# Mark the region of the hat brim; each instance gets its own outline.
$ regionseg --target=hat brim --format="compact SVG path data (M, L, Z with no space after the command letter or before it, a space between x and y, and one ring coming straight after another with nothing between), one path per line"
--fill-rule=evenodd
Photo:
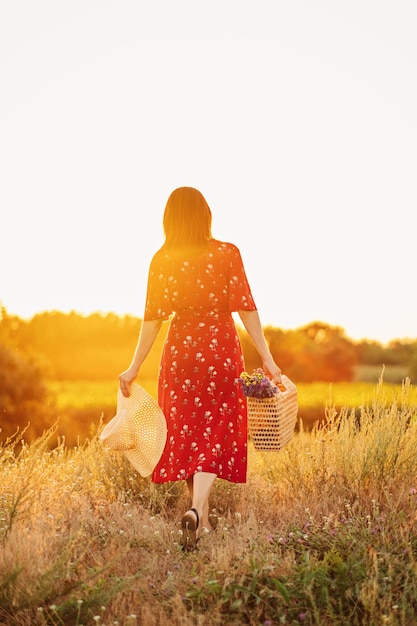
M156 400L144 389L134 382L131 386L131 393L129 397L124 397L119 387L117 401L117 413L104 428L99 437L105 447L115 451L123 452L135 469L144 477L149 476L153 471L160 458L166 443L167 431L166 419Z

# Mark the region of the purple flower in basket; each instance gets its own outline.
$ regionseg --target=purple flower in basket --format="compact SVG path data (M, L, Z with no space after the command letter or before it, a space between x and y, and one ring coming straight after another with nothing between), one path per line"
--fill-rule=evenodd
M254 370L252 374L246 372L242 372L238 380L244 395L248 397L252 397L260 399L272 397L279 392L279 388L272 383L261 368L259 368Z

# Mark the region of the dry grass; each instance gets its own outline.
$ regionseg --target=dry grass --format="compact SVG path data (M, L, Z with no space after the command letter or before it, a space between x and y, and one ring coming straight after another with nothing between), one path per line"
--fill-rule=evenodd
M95 437L79 448L68 450L63 443L52 451L46 445L51 432L29 446L17 437L0 447L0 624L13 626L80 625L179 626L318 624L328 626L364 624L416 624L417 546L417 417L408 381L395 399L381 381L369 403L359 413L346 408L337 413L330 405L327 409L327 427L307 433L301 430L281 453L263 453L250 448L248 484L234 485L218 480L211 501L220 518L218 528L199 542L197 552L182 554L179 545L179 519L189 505L184 482L161 487L137 476L123 456L105 452Z

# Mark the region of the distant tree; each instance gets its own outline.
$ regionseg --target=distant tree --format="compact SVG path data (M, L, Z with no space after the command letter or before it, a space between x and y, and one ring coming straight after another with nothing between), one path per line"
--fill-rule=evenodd
M415 348L415 343L411 340L394 340L390 342L385 346L376 341L366 340L362 340L356 344L355 350L357 354L358 362L367 365L409 365Z
M413 351L410 360L409 375L410 380L411 378L411 383L415 386L417 383L417 342L415 342L413 346Z
M296 361L295 355L300 352L297 346L297 340L294 331L285 331L268 325L264 330L264 333L272 354L277 363L285 374L294 376L294 371L293 367Z
M365 365L380 365L386 363L386 352L382 344L376 341L370 340L362 340L356 344L355 349L357 357L359 363Z
M9 315L5 307L1 305L0 310L0 343L5 344L12 344L19 347L19 339L21 339L23 327L27 324L17 316Z
M386 350L386 364L403 365L409 365L414 357L417 342L410 339L406 340L394 340L388 343Z
M34 358L20 354L4 344L0 344L0 439L4 440L15 432L18 428L23 429L30 423L29 431L32 438L41 435L45 429L51 426L50 419L53 400L48 389L43 366Z
M26 329L27 324L15 316L9 316L4 306L0 312L0 439L5 440L19 429L24 429L30 424L26 432L32 438L40 435L51 426L52 412L54 401L48 388L48 369L44 359L30 350L24 351L20 346L22 332Z
M370 371L367 375L374 379L375 374L372 372L372 368L377 369L381 373L383 372L384 381L398 384L407 377L415 381L417 378L417 366L416 362L417 344L417 340L407 339L401 340L394 340L385 345L383 345L375 341L363 340L356 344L355 348L358 360L358 364L365 366L365 373L367 367L370 366Z
M357 359L353 344L345 335L343 329L320 322L314 322L294 331L285 332L270 328L265 329L265 333L269 342L272 354L284 373L296 382L328 381L332 382L353 380Z
M26 325L22 325L18 330L16 340L21 348L42 354L50 366L52 377L56 380L94 380L114 378L129 365L137 340L141 324L141 320L132 316L119 317L113 313L104 314L96 313L86 316L74 312L68 313L53 311L36 314ZM166 324L159 334L155 345L141 369L140 375L145 378L156 378L158 371L161 351L166 329Z

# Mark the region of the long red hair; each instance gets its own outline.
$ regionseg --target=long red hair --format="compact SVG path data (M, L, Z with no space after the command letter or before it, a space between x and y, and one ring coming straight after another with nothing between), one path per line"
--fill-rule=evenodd
M212 237L211 229L212 221L212 216L211 211L203 195L197 189L190 187L181 187L174 190L170 195L166 204L163 220L163 224L165 236L165 240L164 249L189 250L204 248Z

